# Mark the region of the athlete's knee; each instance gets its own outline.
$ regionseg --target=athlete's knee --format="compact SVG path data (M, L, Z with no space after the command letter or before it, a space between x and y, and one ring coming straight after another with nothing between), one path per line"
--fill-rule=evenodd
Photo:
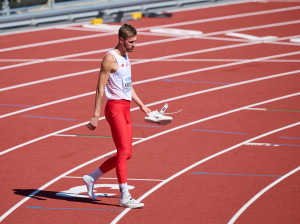
M132 157L132 153L131 152L129 153L118 153L117 156L118 157L122 160L128 160Z

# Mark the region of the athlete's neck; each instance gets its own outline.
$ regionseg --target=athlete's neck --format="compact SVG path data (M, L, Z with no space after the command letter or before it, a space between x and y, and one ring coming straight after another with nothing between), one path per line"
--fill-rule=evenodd
M125 48L123 46L123 49L120 43L114 48L117 53L121 56L126 57L126 52L127 52Z

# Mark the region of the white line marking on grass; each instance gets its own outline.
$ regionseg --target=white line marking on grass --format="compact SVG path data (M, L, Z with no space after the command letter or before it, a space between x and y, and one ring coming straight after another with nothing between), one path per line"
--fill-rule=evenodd
M288 177L297 172L300 170L300 166L291 171L286 174L269 185L263 189L252 198L236 213L231 219L228 223L229 224L233 224L250 205L252 204L261 196L266 192L279 183L284 180Z
M286 129L291 128L300 124L300 122L298 122L293 124L271 131L253 138L249 139L231 147L219 152L214 154L199 161L184 169L179 172L168 178L164 181L154 187L139 198L137 200L141 201L163 186L174 179L190 170L195 167L216 157L233 150L245 144L258 139L272 134ZM130 211L132 209L127 208L114 219L111 223L111 224L115 224L116 223ZM286 174L285 176L278 180L286 178ZM300 168L297 168L296 172ZM277 181L276 181L274 182L279 182Z
M133 145L135 145L154 138L180 129L189 126L212 119L226 115L232 113L243 110L245 108L250 107L254 107L258 105L264 104L291 97L295 96L300 94L299 92L292 94L264 101L243 107L242 107L222 113L218 114L205 118L176 127L159 133L146 138L146 139L134 142ZM0 218L0 222L4 220L6 217L23 204L32 197L59 180L83 167L88 165L112 154L116 153L117 149L98 157L84 163L66 172L50 181L28 196L20 201L3 214ZM225 149L224 151L218 153L206 158L206 159L199 161L196 165L194 164L184 170L165 180L160 184L151 190L151 193L171 180L190 169L197 165L217 156L221 154L225 153ZM87 123L88 122L84 122L84 123L76 125L60 131L47 135L49 137L55 134L59 133L78 127ZM247 141L241 143L232 147L237 147L246 143L258 139L254 138ZM117 218L119 219L125 215L129 211L126 209L125 214L121 213ZM149 195L149 190L143 197L142 199ZM147 106L151 105L158 104L156 101L155 103L149 104ZM130 110L137 110L137 107ZM169 102L168 98L165 102ZM227 151L231 151L230 147ZM101 117L100 120L101 120L105 117ZM44 135L42 139L46 138ZM272 132L275 133L275 131ZM163 101L159 102L160 103Z

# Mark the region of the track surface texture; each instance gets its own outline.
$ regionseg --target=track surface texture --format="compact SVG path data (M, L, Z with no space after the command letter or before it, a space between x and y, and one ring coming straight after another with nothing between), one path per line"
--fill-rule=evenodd
M168 112L182 111L173 115L173 123L163 126L145 123L143 114L133 102L131 112L134 133L133 156L128 162L128 182L132 196L146 204L143 209L130 210L118 206L119 192L115 171L110 171L95 184L96 201L90 201L81 177L93 171L106 159L116 153L108 125L102 114L98 128L94 131L87 130L86 125L93 113L95 90L101 60L106 52L117 44L116 30L104 30L81 23L0 34L0 111L1 135L0 164L1 191L0 223L46 223L187 223L220 224L227 223L250 224L256 223L293 224L300 223L300 171L300 1L271 0L234 2L223 4L219 3L174 11L171 18L145 18L128 22L138 29L137 45L133 53L129 54L131 60L133 84L140 98L153 110L160 110L165 103L169 104Z

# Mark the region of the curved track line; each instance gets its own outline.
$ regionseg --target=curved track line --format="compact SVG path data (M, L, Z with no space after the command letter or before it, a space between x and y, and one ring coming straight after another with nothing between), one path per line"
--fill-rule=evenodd
M154 187L139 198L137 200L141 201L151 194L155 191L157 190L167 183L179 176L190 170L195 167L216 157L230 151L239 147L245 144L258 139L269 135L278 132L295 126L300 125L300 122L298 122L293 124L274 130L266 133L253 138L249 139L231 147L219 152L214 154L199 161L184 169L170 177L163 181L159 184ZM132 209L127 208L112 221L111 224L115 224L116 223L130 211ZM279 179L284 179L283 177ZM298 169L300 168L299 166Z
M205 118L176 127L159 133L148 137L144 139L135 142L131 145L135 145L154 138L180 129L195 124L212 119L233 113L250 107L254 107L263 104L295 96L300 95L300 93L293 93L295 94L290 94L285 96L279 97L257 103L242 107L222 113L221 113ZM72 169L55 178L38 189L16 204L2 215L0 218L0 222L4 220L6 217L23 204L32 197L34 196L44 189L48 187L62 178L77 170L98 160L112 154L116 152L116 150L114 150L110 152L98 157L91 160ZM163 182L164 184L160 184L156 186L161 186L165 184L168 181L172 180L169 178ZM213 158L211 155L210 157L206 157L209 158ZM128 212L126 208L126 213ZM256 139L252 139L250 140L254 140ZM300 122L296 123L299 124ZM134 108L137 109L139 108ZM219 154L221 153L220 151ZM205 160L200 160L203 161ZM126 214L122 215L123 216Z
M239 82L234 84L230 84L225 86L221 86L209 89L199 91L175 97L149 104L147 104L147 106L151 106L162 103L167 102L168 102L179 99L196 95L209 92L232 87L241 85L255 82L264 80L278 77L286 75L295 74L300 72L300 70L295 70L297 71L286 72L288 73L283 73L255 79ZM46 138L51 136L62 132L62 129L61 131L54 132L50 134L31 140L21 144L0 152L0 156L7 153L24 146L35 142ZM87 123L88 121L85 122L77 125L64 129L63 130L66 131L83 125ZM142 83L147 81L140 81L138 84ZM137 109L137 107L130 110L132 111ZM104 117L99 118L104 120Z
M296 51L298 52L294 52L283 54L275 55L264 57L242 61L225 64L214 66L199 69L173 74L145 80L139 81L132 83L135 85L159 80L167 78L175 77L179 76L193 73L206 71L221 68L233 66L238 65L265 60L278 57L290 56L293 55L300 54L300 51ZM14 115L32 110L51 105L62 102L94 94L94 90L93 92L90 92L70 97L61 99L59 100L53 101L36 106L16 111L6 114L0 116L0 119ZM278 74L277 75L267 76L267 77L271 78L276 77L298 73L300 70L296 70L290 72ZM220 88L226 88L239 84L243 83L244 85L244 82L238 82L240 83L230 84L225 87L217 87ZM268 78L262 77L264 78L252 79L255 80L263 80ZM142 63L144 62L137 62L134 64ZM155 59L152 60L159 60L159 58Z
M228 223L229 224L233 224L244 211L253 203L262 195L267 191L273 187L277 184L285 179L296 172L300 170L300 166L286 174L269 185L262 190L258 193L245 204L232 218Z

